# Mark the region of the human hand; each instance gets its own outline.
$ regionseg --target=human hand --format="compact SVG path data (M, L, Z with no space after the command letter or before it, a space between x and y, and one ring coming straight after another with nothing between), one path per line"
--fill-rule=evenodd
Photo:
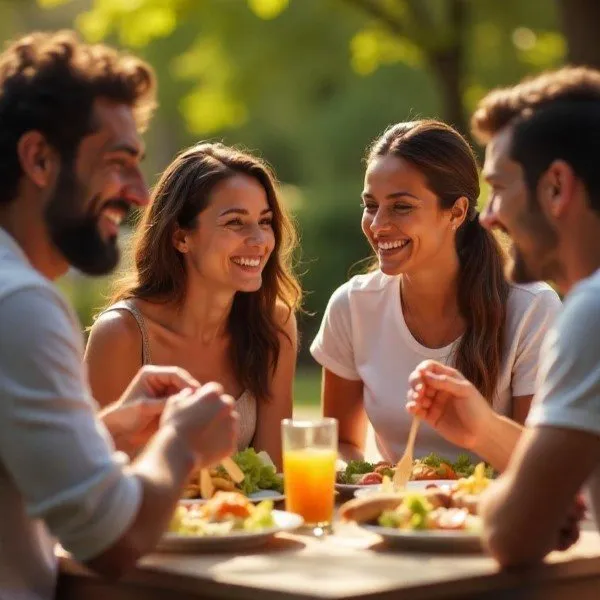
M580 521L585 517L586 507L582 497L578 495L570 507L563 524L559 530L557 543L555 549L561 551L566 550L578 541L580 533Z
M148 365L141 368L136 375L119 400L103 409L99 415L109 430L118 448L131 453L145 445L158 428L160 417L165 406L166 398L185 389L200 387L200 383L196 380L184 369L173 367Z
M485 435L485 428L489 418L493 416L493 410L477 389L457 370L432 360L428 360L419 364L409 377L409 387L406 408L413 415L425 421L449 442L467 449L473 449L482 435Z
M212 382L195 389L188 388L169 398L160 418L160 427L172 427L177 435L196 455L198 466L204 469L213 466L236 451L239 425L239 416L235 408L234 398L223 393L223 388L219 384Z

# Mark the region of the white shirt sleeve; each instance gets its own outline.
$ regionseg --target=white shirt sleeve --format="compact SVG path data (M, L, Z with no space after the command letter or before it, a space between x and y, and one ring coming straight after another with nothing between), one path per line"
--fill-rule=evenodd
M110 436L103 425L96 417L82 366L81 348L76 327L67 308L54 291L40 286L20 290L0 301L0 386L2 397L0 404L0 459L14 481L24 499L28 515L43 520L53 535L79 560L87 560L96 556L118 539L134 519L141 500L141 486L137 478L124 472L125 458L114 450Z
M522 319L519 330L519 339L512 371L511 385L513 397L533 395L536 391L537 373L540 356L540 350L545 336L561 309L562 305L558 296L551 288L536 294L533 301L529 305Z
M569 297L564 309L546 338L542 351L540 367L540 386L527 420L527 426L546 425L579 429L600 435L600 300L597 287L588 289L582 288Z
M325 368L342 378L349 380L360 380L361 378L357 371L352 339L352 327L349 294L349 284L347 283L336 290L330 299L323 318L319 331L310 348L311 353L315 360Z

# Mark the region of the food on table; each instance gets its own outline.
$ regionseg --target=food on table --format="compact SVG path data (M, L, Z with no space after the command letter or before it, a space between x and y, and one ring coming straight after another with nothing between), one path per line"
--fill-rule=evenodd
M477 531L481 525L477 513L477 507L480 494L486 489L491 480L486 475L485 463L479 463L469 477L460 479L450 486L439 487L434 484L419 492L384 492L358 498L345 503L340 509L340 516L343 520L361 523L371 523L390 528L404 530L458 530Z
M185 505L178 505L172 517L168 531L179 535L200 536L213 536L226 535L234 531L258 531L275 526L272 512L274 503L266 500L256 505L238 492L228 492L218 491L211 499L204 503Z
M283 493L283 478L277 473L274 465L268 454L263 451L257 453L252 447L233 455L232 460L243 473L243 479L236 483L223 465L216 467L203 474L201 470L195 470L191 475L183 494L183 498L190 499L209 498L218 491L237 492L246 496L261 490L272 490ZM230 471L232 465L227 465ZM206 481L208 476L210 481Z
M444 459L432 453L422 458L416 459L413 464L410 480L416 481L429 480L457 480L461 477L468 477L473 474L475 466L467 454L461 454L454 463ZM381 484L385 477L393 479L396 465L386 462L371 463L366 461L354 461L350 460L344 471L338 471L336 475L336 482L340 484L361 485L372 485ZM493 471L490 467L486 467L486 473L487 477L493 477Z

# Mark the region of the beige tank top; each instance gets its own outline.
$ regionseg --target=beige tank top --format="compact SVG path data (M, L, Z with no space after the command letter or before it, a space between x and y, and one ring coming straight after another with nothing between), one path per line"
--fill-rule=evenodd
M238 449L242 450L250 446L255 433L257 416L256 399L249 390L245 390L239 397L236 402L236 408L240 416L240 429L238 443ZM134 303L128 300L123 300L107 308L102 314L115 310L124 310L130 313L135 320L139 328L142 339L141 360L143 365L153 364L152 362L148 335L143 316Z

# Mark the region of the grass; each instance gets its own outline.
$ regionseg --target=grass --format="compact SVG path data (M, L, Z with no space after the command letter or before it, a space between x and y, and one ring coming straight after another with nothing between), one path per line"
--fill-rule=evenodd
M314 367L298 367L294 383L294 405L297 406L318 408L320 404L321 372L320 368Z

